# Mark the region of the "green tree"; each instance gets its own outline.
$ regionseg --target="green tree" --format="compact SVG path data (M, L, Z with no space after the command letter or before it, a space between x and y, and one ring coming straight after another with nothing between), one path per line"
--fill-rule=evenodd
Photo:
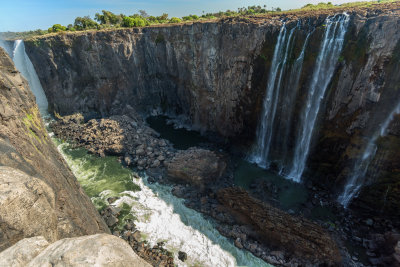
M77 30L93 29L97 29L99 25L88 16L84 16L86 17L78 17L75 19L74 26Z
M117 15L111 12L106 10L102 10L102 14L96 13L95 16L95 20L99 22L100 24L105 25L118 25L122 23L122 19L123 15Z

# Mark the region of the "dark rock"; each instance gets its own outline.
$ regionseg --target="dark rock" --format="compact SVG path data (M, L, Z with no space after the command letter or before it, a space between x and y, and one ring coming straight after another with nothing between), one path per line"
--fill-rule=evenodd
M187 260L187 254L185 252L179 251L178 254L178 259L182 261L183 262Z

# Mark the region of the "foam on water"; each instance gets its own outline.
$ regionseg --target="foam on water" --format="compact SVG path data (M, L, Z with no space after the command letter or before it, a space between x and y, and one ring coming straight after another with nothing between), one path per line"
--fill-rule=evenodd
M260 266L271 266L247 251L236 248L233 242L220 234L213 223L205 219L200 213L185 206L183 200L171 195L171 186L157 184L149 184L144 173L141 178L132 178L134 183L140 186L141 191L128 191L118 192L121 198L113 204L119 206L126 203L132 206L132 212L138 220L134 223L152 245L160 241L166 241L166 248L175 253L175 263L179 266ZM107 167L106 158L99 158L88 154L75 157L65 151L72 150L66 142L57 146L77 178L82 185L97 187L89 183L104 183L104 179L95 178L104 174ZM177 257L177 251L185 251L189 258L183 263ZM105 190L99 195L105 199L111 194L110 190ZM100 161L105 160L104 164L88 164L95 158Z

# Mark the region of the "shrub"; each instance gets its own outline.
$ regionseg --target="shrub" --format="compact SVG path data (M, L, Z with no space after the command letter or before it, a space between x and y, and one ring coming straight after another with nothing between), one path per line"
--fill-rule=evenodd
M182 20L176 17L172 17L169 21L169 23L178 23L182 22Z
M66 31L67 29L66 27L61 25L62 24L55 24L50 28L48 30L49 33L53 32L57 32Z

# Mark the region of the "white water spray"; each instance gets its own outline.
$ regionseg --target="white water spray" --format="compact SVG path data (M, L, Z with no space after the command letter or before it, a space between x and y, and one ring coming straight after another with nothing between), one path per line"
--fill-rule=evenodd
M36 98L36 102L39 108L40 112L42 116L48 116L48 102L45 94L33 65L25 51L24 41L20 40L16 40L14 43L14 48L11 56L17 69L21 72L22 76L28 81L30 88Z
M309 91L307 96L306 105L302 114L300 132L297 136L296 140L293 164L288 176L292 181L300 182L305 167L309 152L313 132L319 111L321 103L334 72L344 42L344 38L349 22L349 17L347 14L335 15L337 16L327 18L325 24L326 29L314 71Z
M386 135L387 128L388 128L395 115L400 113L400 102L393 110L388 117L380 127L369 140L363 152L361 157L357 160L354 166L350 177L344 188L343 192L338 198L338 202L347 208L353 198L357 196L361 188L364 184L367 172L370 165L375 156L377 149L376 142L378 138Z

